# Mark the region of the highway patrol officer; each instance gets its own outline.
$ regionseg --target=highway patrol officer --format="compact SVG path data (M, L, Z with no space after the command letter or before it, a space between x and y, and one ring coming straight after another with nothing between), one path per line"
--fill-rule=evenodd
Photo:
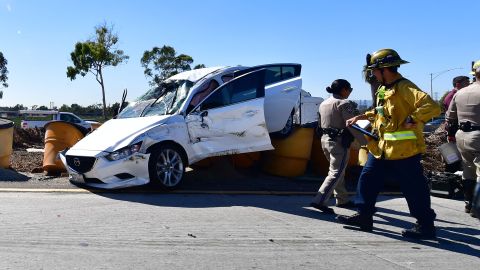
M446 118L448 122L448 131L449 141L453 141L453 136L455 136L457 147L462 157L463 172L462 179L464 194L464 198L466 203L465 208L465 212L474 214L471 210L472 206L473 194L476 182L480 182L480 80L480 60L473 65L472 74L476 76L476 81L455 94L446 113Z
M373 130L378 136L380 140L370 140L367 146L369 150L368 159L361 173L357 188L357 197L355 202L358 208L358 212L351 216L338 216L337 220L342 223L360 228L365 231L371 231L373 227L373 216L377 197L382 187L386 176L394 177L399 181L402 192L406 199L411 215L417 219L416 225L412 229L402 230L402 236L414 238L436 238L436 230L434 226L435 213L431 207L430 193L426 178L423 174L423 168L421 164L421 154L425 152L425 142L423 136L423 127L425 122L440 114L440 106L410 81L404 78L397 70L399 66L408 62L400 58L397 52L391 49L383 49L367 55L367 62L365 67L381 84L376 93L376 107L372 110L348 120L347 126L354 124L357 120L366 119L370 120Z
M346 208L354 208L354 203L349 200L344 181L345 169L347 165L349 156L349 148L354 138L346 127L346 120L358 115L357 106L354 102L347 100L352 91L352 87L348 81L343 79L337 79L325 90L333 95L322 102L319 108L319 130L322 135L321 142L323 152L329 162L329 171L317 194L310 205L315 208L325 213L334 214L333 209L328 207L327 203L333 191L336 201L336 206Z

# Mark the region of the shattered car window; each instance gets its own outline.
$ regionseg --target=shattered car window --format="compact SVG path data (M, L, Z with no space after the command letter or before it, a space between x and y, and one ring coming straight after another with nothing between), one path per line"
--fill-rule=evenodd
M158 115L173 114L177 112L187 97L190 90L194 83L187 80L181 80L177 81L170 81L164 83L160 86L150 90L148 92L141 96L134 102L130 104L124 109L120 113L116 118L128 118Z

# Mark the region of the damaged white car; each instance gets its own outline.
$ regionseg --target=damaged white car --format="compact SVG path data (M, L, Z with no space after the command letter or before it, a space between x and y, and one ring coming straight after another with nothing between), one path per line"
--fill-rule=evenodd
M72 182L84 184L93 187L110 189L141 185L152 182L168 189L177 187L181 182L187 166L207 157L268 150L273 149L269 134L287 136L293 128L293 118L300 93L302 81L300 76L301 64L271 64L252 67L228 67L206 68L184 72L171 77L163 82L161 86L149 91L121 111L117 118L108 121L60 156L68 171Z

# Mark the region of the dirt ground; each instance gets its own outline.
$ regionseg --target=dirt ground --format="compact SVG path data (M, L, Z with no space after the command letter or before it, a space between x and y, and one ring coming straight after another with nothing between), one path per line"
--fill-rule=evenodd
M44 146L44 139L45 133L43 129L23 129L14 127L13 146L13 151L11 159L11 168L16 171L21 172L33 172L35 173L42 172L43 156L43 152L27 152L27 148L35 148L42 149Z

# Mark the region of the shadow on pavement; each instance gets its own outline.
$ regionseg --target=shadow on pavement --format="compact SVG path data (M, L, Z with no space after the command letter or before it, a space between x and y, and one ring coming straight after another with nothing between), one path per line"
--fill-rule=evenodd
M480 230L470 227L447 227L439 225L441 223L457 224L459 225L470 226L465 224L452 222L440 219L436 219L437 235L437 240L432 240L424 241L408 239L403 237L399 234L391 231L375 228L373 233L400 240L402 240L450 251L480 258L480 239L473 237L480 235ZM378 208L379 211L374 215L384 220L375 219L374 224L385 224L397 227L401 229L411 228L414 224L410 222L382 214L385 213L403 216L411 216L407 213L394 210L382 208ZM473 248L472 246L478 247L479 249Z
M7 169L0 169L0 181L5 182L25 182L29 180L31 178L23 174L17 172L13 170Z
M254 193L272 194L284 192L313 195L319 189L323 176L312 176L292 179L267 175L261 172L258 168L247 170L235 169L227 162L219 162L213 167L206 169L187 170L184 180L178 188L180 195L149 186L131 188L115 191L91 191L101 196L116 200L127 201L163 207L196 208L225 207L256 207L307 218L331 222L335 222L335 215L324 214L309 207L311 196L298 197L282 196L269 196L247 195L240 196L228 195L230 193ZM380 235L394 239L415 243L477 257L480 257L480 251L472 246L480 247L480 240L471 235L479 235L480 231L467 226L472 226L445 220L438 220L437 224L441 222L448 224L464 226L463 228L453 227L438 227L438 239L434 241L414 241L403 238L400 234L400 230L412 227L413 223L402 220L403 217L410 217L409 213L379 207L376 215L375 224L384 224L400 228L396 231L374 227L373 234ZM346 186L349 191L355 191L356 181L350 179ZM188 195L189 191L194 193L209 192L217 193L216 195L194 196ZM380 196L379 201L392 199L397 197ZM389 191L388 185L383 191Z
M217 195L195 196L184 194L167 194L163 195L155 194L130 194L108 193L100 193L99 195L112 199L165 207L196 208L223 207L249 207L262 208L292 215L331 222L335 222L335 215L324 214L309 207L308 207L311 197L307 196L301 197L296 196L294 201L288 196L228 195ZM451 227L437 226L437 239L425 241L408 239L401 236L399 232L403 229L412 227L413 223L385 214L404 216L409 216L409 214L402 212L383 208L379 208L379 211L375 215L374 227L373 234L384 236L397 240L405 241L476 257L480 257L480 239L473 237L480 234L480 230L469 227ZM385 224L391 226L398 227L399 231L392 231L387 229L375 227L375 224ZM443 220L436 223L444 222L455 224L460 224ZM301 198L299 202L296 198Z

